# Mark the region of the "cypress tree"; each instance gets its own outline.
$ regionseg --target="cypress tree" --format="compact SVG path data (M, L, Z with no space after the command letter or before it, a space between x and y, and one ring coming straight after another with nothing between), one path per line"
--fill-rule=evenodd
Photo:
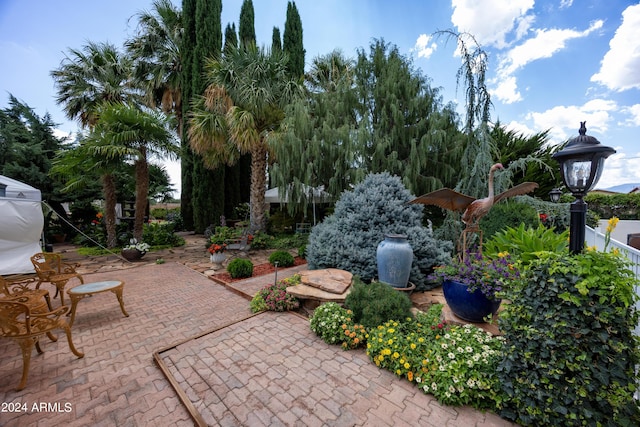
M252 0L244 0L241 9L239 20L239 28L238 47L242 48L243 46L256 45L256 40L254 20L254 10ZM236 165L234 166L238 171L240 202L250 202L251 172L251 158L250 154L243 154Z
M286 16L283 44L283 50L288 54L289 58L288 68L290 76L294 78L301 78L304 76L305 58L305 50L303 46L303 33L302 24L295 2L288 2Z
M183 104L188 105L195 96L201 95L206 87L206 83L202 77L204 63L206 58L220 55L222 47L222 37L221 18L222 4L221 0L195 0L195 7L184 13L186 23L192 19L193 34L188 35L193 47L187 57L190 62L190 69L185 71L185 78L190 79L185 86L190 88L190 98ZM213 170L206 169L200 157L193 155L192 160L191 186L192 185L191 197L193 213L193 229L198 233L202 233L211 224L217 224L224 211L224 167ZM183 141L187 140L187 127L185 126Z
M241 8L239 22L239 45L241 48L256 43L254 10L252 0L244 0Z
M192 95L191 84L193 57L195 46L195 18L196 0L183 0L182 4L183 14L183 26L184 30L183 39L181 50L183 56L181 81L182 91L182 127L183 131L181 137L181 215L183 219L185 229L190 230L194 230L193 209L193 168L194 154L189 146L187 130L188 127L189 111Z
M280 31L278 27L274 27L273 29L272 38L272 44L271 51L274 52L281 52L282 50L281 36Z
M237 48L238 44L238 37L236 32L235 23L227 24L224 35L224 43L223 52L225 55L229 54L232 49Z

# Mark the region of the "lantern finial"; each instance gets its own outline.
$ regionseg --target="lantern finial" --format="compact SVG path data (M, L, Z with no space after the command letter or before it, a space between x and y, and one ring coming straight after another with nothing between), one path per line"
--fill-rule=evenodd
M582 121L584 122L580 122L580 124L579 135L585 136L587 130L586 127L586 121Z

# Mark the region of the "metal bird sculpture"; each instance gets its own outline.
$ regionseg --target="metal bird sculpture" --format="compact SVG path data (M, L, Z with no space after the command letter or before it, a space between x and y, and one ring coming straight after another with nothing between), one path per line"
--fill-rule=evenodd
M408 203L415 204L435 205L448 210L457 211L463 211L462 220L466 227L465 231L469 232L478 230L478 223L481 218L488 213L494 204L506 198L529 193L538 187L538 183L530 182L522 183L503 192L494 196L494 172L499 169L504 169L503 164L497 163L490 167L488 183L488 197L481 199L476 199L447 188L443 188L416 198Z

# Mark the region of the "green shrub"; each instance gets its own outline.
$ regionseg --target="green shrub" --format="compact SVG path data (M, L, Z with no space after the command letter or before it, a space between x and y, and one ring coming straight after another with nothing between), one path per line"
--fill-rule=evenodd
M301 275L294 275L290 277L279 281L275 284L267 286L260 290L254 299L259 299L255 302L258 306L260 298L264 303L264 309L272 311L282 312L284 311L295 310L299 308L299 300L285 291L287 287L301 283Z
M166 219L167 213L167 209L163 208L154 208L150 210L150 215L157 220Z
M290 253L286 251L276 251L270 255L268 260L270 264L274 265L277 263L279 267L289 267L294 265L295 261L294 257Z
M358 277L354 277L350 292L345 301L345 306L353 312L353 318L354 322L364 325L365 328L370 329L374 328L390 320L402 320L413 317L411 312L412 302L406 293L398 291L389 285L381 282L373 282L370 284L363 283Z
M405 187L399 177L385 173L369 175L351 191L344 192L336 204L334 213L312 229L307 247L307 259L310 269L333 268L343 269L361 277L364 282L371 282L377 275L376 249L386 233L406 234L414 253L414 259L409 279L420 290L426 289L431 285L426 281L435 266L447 263L453 247L451 242L434 239L431 229L422 226L422 217L423 205L407 203L415 198Z
M306 254L307 244L304 244L298 247L298 256L302 258L306 258Z
M250 302L250 308L252 313L256 313L261 311L265 311L267 310L267 306L265 302L263 297L259 293L254 296Z
M239 258L235 258L230 262L227 267L227 271L231 276L233 278L240 278L251 277L253 273L253 263L248 259Z
M494 205L486 216L481 219L480 223L480 227L483 232L483 240L486 241L496 233L508 227L518 227L521 223L528 227L537 227L540 222L537 210L530 205L512 200L506 202L502 202Z
M557 233L543 225L539 225L535 228L531 227L525 228L525 224L523 223L516 228L508 227L494 234L483 246L483 252L487 257L496 258L498 253L503 252L507 252L513 257L519 260L525 265L537 258L544 252L565 252L568 248L568 229L561 233Z
M274 237L262 232L258 232L252 236L251 245L251 249L266 249L271 247L273 240L274 242Z
M587 251L577 255L546 252L537 260L532 260L519 281L504 290L504 296L511 302L504 305L498 323L506 341L503 358L497 369L498 376L508 397L502 415L523 425L548 426L576 426L580 425L623 426L640 425L640 409L633 395L637 388L635 368L640 362L638 339L632 334L639 318L634 290L638 282L623 256L612 252Z
M353 322L353 313L333 302L324 303L315 309L310 320L310 327L312 331L328 344L339 344L345 350L360 347L366 343L366 330L363 325L358 325Z
M163 247L175 247L184 245L185 243L184 239L174 233L174 223L165 223L163 224L145 224L143 228L143 236L142 241L149 244L151 246L156 248Z

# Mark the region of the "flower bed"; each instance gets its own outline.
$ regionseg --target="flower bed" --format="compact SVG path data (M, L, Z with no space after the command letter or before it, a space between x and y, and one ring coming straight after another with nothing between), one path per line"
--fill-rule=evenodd
M275 267L269 263L265 263L263 264L255 265L253 269L253 273L251 277L257 277L275 272ZM232 278L230 274L226 271L219 274L214 275L215 279L227 283L231 283L242 280L247 278ZM294 257L294 266L303 265L307 263L305 259L300 257ZM279 268L278 271L283 270L283 268Z

